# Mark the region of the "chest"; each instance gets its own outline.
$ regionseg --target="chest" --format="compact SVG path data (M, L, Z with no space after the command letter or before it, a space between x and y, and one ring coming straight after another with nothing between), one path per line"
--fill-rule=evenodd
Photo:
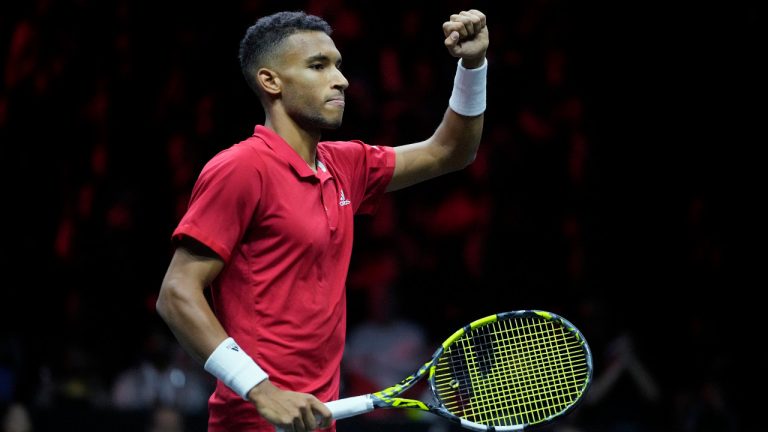
M298 177L290 172L271 173L264 185L260 202L252 224L254 235L268 242L278 242L284 247L293 245L304 249L309 248L320 254L325 253L336 246L351 243L353 230L353 209L345 191L343 178L335 177L327 170L318 172L315 177Z

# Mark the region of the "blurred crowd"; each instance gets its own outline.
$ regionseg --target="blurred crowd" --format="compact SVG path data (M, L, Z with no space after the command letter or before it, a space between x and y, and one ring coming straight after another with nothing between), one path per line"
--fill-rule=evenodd
M733 334L736 325L713 319L716 311L739 305L727 296L735 244L726 232L730 194L718 180L719 156L700 140L708 132L692 132L675 147L647 139L659 131L653 121L672 122L670 105L651 105L648 99L669 90L647 63L647 48L633 32L652 11L635 16L623 9L609 24L596 17L608 7L556 0L409 2L357 2L349 0L256 1L205 3L68 0L38 0L0 7L0 139L2 148L7 279L0 296L0 410L3 431L122 429L156 431L204 430L206 401L214 383L180 348L154 311L155 298L171 252L170 233L184 211L197 173L212 155L248 136L264 114L241 76L236 54L240 37L256 17L283 9L301 9L328 19L349 80L344 126L325 138L361 139L369 144L395 146L429 137L447 106L456 63L442 46L441 23L455 11L474 7L487 13L490 33L488 108L483 142L476 161L468 169L387 196L375 217L359 218L348 285L349 333L343 390L351 395L393 383L417 368L450 331L481 316L513 309L544 309L563 315L583 330L595 354L596 378L584 406L551 430L623 432L743 430L749 398L740 392L741 378L734 349L747 337ZM434 432L451 426L412 416L406 419ZM392 422L401 414L387 412L361 421ZM652 22L663 32L675 29L668 21ZM673 117L687 127L693 123L690 114ZM622 41L618 52L608 46L612 37ZM675 165L690 156L695 165ZM682 95L666 101L681 104Z

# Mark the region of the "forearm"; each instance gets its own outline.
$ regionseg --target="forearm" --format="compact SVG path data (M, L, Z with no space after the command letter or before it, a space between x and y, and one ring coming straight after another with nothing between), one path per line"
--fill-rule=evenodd
M395 170L386 191L397 190L438 176L464 168L474 160L481 140L486 104L486 89L488 33L484 14L474 9L451 15L450 20L443 23L443 31L446 38L444 42L450 53L459 59L448 109L445 113L441 122L431 137L424 141L396 147L395 151L396 155Z
M437 153L440 160L440 166L447 172L463 168L474 160L481 139L486 105L486 85L487 63L484 54L476 57L464 58L459 61L454 79L454 86L449 101L449 107L444 116L443 120L436 130L429 142L438 148Z
M592 404L598 404L614 386L625 369L624 364L619 361L613 361L608 366L606 370L599 376L594 379L590 389L586 396L587 403Z
M474 161L482 136L485 106L485 76L487 65L483 56L480 70L474 69L467 74L467 68L459 67L455 81L454 89L447 109L442 120L431 137L421 142L395 147L396 162L394 175L386 191L397 190L441 175L462 169Z
M436 151L441 161L440 165L444 173L458 170L467 166L475 159L481 140L484 121L484 114L469 117L458 114L448 107L442 121L431 138L429 139L437 149Z
M158 313L167 324L182 346L196 361L203 364L211 353L227 336L225 331L211 310L203 294L201 289L182 289L170 282L164 284L157 302Z
M627 368L630 374L645 398L650 401L656 401L659 399L660 393L659 387L653 377L645 367L636 359L631 359L628 363Z

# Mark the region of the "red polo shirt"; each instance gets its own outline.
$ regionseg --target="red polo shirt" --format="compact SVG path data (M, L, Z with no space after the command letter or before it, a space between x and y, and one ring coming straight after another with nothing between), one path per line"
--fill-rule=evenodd
M370 146L359 141L319 143L317 150L318 170L314 173L299 155L275 132L263 126L257 126L253 136L217 154L204 167L194 187L188 210L173 234L174 240L187 235L207 245L225 261L225 267L214 282L211 291L214 309L224 328L269 375L272 382L280 388L313 394L322 401L335 400L339 392L339 369L345 340L346 320L345 284L352 248L354 214L373 212L394 171L394 148ZM209 401L209 431L275 430L252 407L220 382Z

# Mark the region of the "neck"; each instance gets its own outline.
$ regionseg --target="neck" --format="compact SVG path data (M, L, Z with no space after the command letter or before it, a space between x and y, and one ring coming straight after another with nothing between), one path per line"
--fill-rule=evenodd
M320 131L307 131L294 122L288 116L276 117L267 115L265 126L271 129L287 142L312 169L316 171L316 153L317 145L320 139Z

